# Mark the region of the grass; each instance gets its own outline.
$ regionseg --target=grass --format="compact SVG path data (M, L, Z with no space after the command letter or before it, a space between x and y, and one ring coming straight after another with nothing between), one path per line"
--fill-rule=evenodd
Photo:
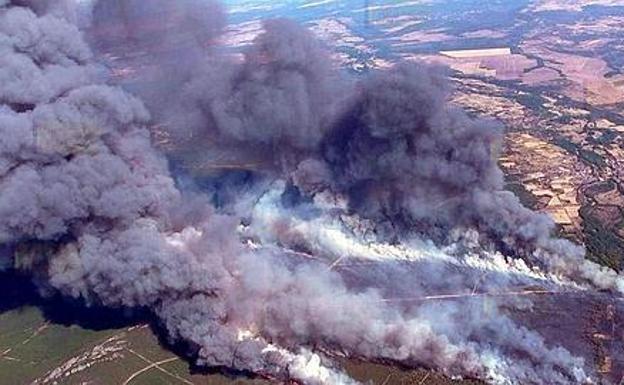
M505 185L505 189L515 194L523 205L530 208L534 208L537 206L538 202L537 198L529 191L525 187L522 183L518 182L510 182Z
M571 154L578 157L586 163L592 166L603 168L607 166L605 159L600 155L590 150L583 149L581 146L561 136L559 136L554 139L554 144L565 150Z
M583 230L586 238L587 258L602 265L607 266L617 271L621 271L623 263L624 249L624 240L615 234L613 229L606 228L601 220L594 215L594 209L589 206L585 206L580 209L580 214L583 219Z
M40 310L34 307L27 307L9 311L0 315L0 349L3 353L0 362L0 384L28 384L40 376L59 365L68 358L78 353L86 346L93 344L111 332L86 330L73 326L53 325L48 323Z

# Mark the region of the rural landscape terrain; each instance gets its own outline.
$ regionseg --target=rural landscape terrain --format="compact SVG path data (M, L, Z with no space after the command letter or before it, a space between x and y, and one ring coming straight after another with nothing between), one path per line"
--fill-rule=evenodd
M619 271L624 270L624 1L610 0L415 0L359 1L301 0L297 1L234 0L228 1L229 19L226 34L221 38L235 56L262 31L261 19L286 16L304 24L335 49L335 63L357 77L372 69L390 67L400 61L429 62L449 67L455 88L452 101L475 115L491 117L504 127L505 135L499 163L506 176L507 188L516 193L526 206L549 214L556 222L561 236L585 245L589 259ZM270 380L221 371L208 372L184 360L178 353L186 347L171 344L159 331L159 324L145 314L85 308L60 298L42 300L26 277L0 276L0 354L0 385L157 385L268 384ZM520 316L546 329L569 331L584 335L583 349L593 350L593 367L607 385L624 382L624 323L621 300L555 298L563 306L549 307L549 299ZM379 385L484 384L475 380L452 379L427 370L408 370L381 362L373 364L343 358L345 369L354 379ZM119 69L116 76L128 76Z

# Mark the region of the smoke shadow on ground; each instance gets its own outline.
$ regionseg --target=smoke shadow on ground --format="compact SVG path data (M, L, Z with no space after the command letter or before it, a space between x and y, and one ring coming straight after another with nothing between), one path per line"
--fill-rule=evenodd
M69 299L58 295L53 295L44 298L31 278L14 272L0 272L0 290L3 294L0 298L0 314L11 311L31 306L40 309L45 319L55 324L66 326L77 325L84 329L97 331L127 327L140 323L150 322L151 315L144 309L114 309L97 306L88 306L82 301Z
M53 324L69 327L74 325L86 330L97 331L126 328L143 324L148 324L160 346L178 356L188 363L190 375L213 375L218 374L231 379L249 379L260 378L252 373L236 371L225 367L203 367L196 364L195 359L198 349L182 341L173 341L167 336L167 332L162 326L154 315L146 309L112 308L107 308L95 305L87 305L84 301L72 299L58 295L42 296L37 286L30 277L11 271L0 272L0 315L12 311L18 311L27 307L35 307L41 311L45 320Z

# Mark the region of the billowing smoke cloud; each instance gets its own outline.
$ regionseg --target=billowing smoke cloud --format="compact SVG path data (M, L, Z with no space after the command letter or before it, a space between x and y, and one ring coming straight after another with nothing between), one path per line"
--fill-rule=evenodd
M146 49L145 59L168 57L172 48L189 53L178 74L158 88L147 83L172 69L172 59L140 76L135 90L155 113L152 119L143 103L120 88L98 84L99 71L85 42L57 2L0 2L0 242L11 254L15 266L33 273L44 289L108 306L148 307L159 317L171 338L184 340L200 364L233 369L311 384L356 384L330 361L333 353L432 368L449 374L483 378L499 384L587 384L592 374L583 359L514 321L508 310L527 308L529 302L490 298L491 307L485 315L481 299L472 297L435 304L421 300L433 294L476 292L476 283L485 289L502 291L525 285L540 285L544 290L621 289L621 277L584 261L581 250L566 242L550 238L551 221L522 207L513 195L502 191L502 176L495 163L501 130L494 123L471 119L446 103L448 87L441 69L403 65L358 81L344 77L332 64L324 48L305 29L285 20L270 21L242 61L230 58L214 45L223 24L219 5L209 1L103 1L95 4L92 39L102 53L128 38L130 47ZM201 189L186 190L170 175L165 158L153 147L148 128L155 122L175 138L174 154L207 152L204 161L228 161L220 167L241 167L261 175L241 191L219 202ZM230 188L225 177L211 190Z
M624 291L624 280L615 273L585 260L583 249L567 241L551 238L556 225L547 215L536 213L522 206L517 197L505 190L502 173L496 163L503 130L491 121L470 119L465 112L447 104L449 87L442 71L436 67L400 65L390 71L373 75L362 84L353 104L326 138L322 150L322 163L314 165L313 189L318 189L318 173L331 176L327 183L330 189L346 195L353 210L393 235L416 231L443 242L454 228L476 228L488 243L492 242L512 255L522 257L540 268L589 282L600 287ZM307 184L305 166L298 179L305 190Z
M95 51L110 53L114 57L107 65L128 67L137 72L138 81L133 84L133 91L138 92L157 120L161 121L168 119L161 107L179 100L175 95L179 93L183 84L189 81L191 75L204 65L210 51L225 25L224 9L217 1L191 0L170 1L114 0L112 1L94 1L91 21L89 39ZM114 58L125 57L124 64L115 63Z
M173 2L164 0L147 2L135 0L97 2L93 7L92 25L95 29L97 34L96 46L101 49L115 48L122 44L128 49L156 49L148 54L165 54L167 50L175 49L175 46L182 45L182 49L177 52L184 52L191 46L207 46L218 36L225 25L223 10L219 3L213 1L187 0Z

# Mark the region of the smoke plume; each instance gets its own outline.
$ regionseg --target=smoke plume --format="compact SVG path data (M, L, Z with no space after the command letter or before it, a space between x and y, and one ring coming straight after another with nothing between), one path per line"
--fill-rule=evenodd
M333 67L327 48L302 27L285 20L266 21L263 32L238 60L217 44L225 22L220 4L209 1L101 1L94 5L90 39L101 59L111 50L142 53L119 65L139 69L133 80L120 82L126 89L102 81L101 69L71 17L71 2L0 0L0 242L15 267L33 274L42 289L112 307L147 307L159 318L172 340L184 340L197 363L310 384L356 384L331 359L337 355L430 368L452 375L481 378L499 384L589 384L594 371L581 358L514 320L513 312L531 307L528 301L492 297L486 314L481 298L472 297L436 303L418 300L440 294L475 293L475 282L490 293L536 284L547 290L591 290L595 288L624 291L620 275L584 260L582 248L551 237L553 221L521 206L516 196L503 190L503 177L495 162L502 129L493 122L473 119L447 102L450 88L443 69L407 63L354 80ZM202 181L189 168L197 161L219 170ZM165 155L153 145L152 136L164 133L172 140ZM178 166L182 175L170 174L168 159ZM240 170L253 176L240 181L235 176Z

